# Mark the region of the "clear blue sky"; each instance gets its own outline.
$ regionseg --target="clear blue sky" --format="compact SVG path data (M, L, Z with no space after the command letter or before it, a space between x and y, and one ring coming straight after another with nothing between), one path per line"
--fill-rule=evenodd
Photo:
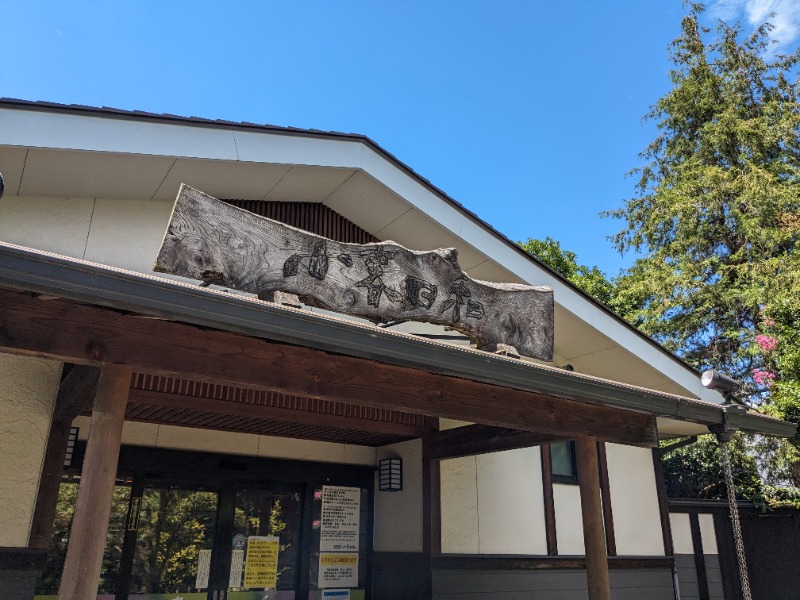
M638 164L637 155L656 134L653 125L640 122L650 105L669 89L667 45L677 34L683 10L680 0L620 0L612 2L476 1L232 1L46 2L0 0L0 96L121 108L365 134L513 240L550 236L577 253L579 262L597 265L612 276L633 257L620 257L605 238L621 225L598 217L599 211L616 207L633 194L633 180L624 175ZM793 42L800 26L800 2L789 0L721 0L714 5L715 12L729 18L761 20L764 5L779 11L779 34Z

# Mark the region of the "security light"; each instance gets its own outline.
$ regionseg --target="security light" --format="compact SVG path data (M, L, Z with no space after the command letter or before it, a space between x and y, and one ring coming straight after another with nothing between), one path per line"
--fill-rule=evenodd
M701 376L701 382L704 387L713 390L718 390L724 394L734 394L740 387L740 383L737 381L729 377L714 369L710 369L703 372Z

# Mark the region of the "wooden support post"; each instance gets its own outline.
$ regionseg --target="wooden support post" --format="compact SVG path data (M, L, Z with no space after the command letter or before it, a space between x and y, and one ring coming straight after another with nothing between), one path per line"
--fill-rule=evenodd
M82 470L82 474L59 592L58 600L92 600L96 597L107 533L120 448L122 429L132 371L129 366L107 365L102 369L92 412L91 428Z
M603 515L600 496L600 487L596 438L592 436L576 438L576 458L582 510L588 593L589 600L611 600L605 536L603 524Z
M427 555L429 570L427 574L428 578L426 583L425 598L433 598L432 579L433 557L441 553L441 497L440 474L440 460L432 458L432 439L438 431L434 430L426 434L422 439L422 463L423 479L422 483L423 517L423 552Z
M100 369L83 365L72 365L61 382L59 388L48 438L29 542L31 548L47 549L51 541L52 526L54 521L60 484L72 421L85 409L89 409L96 392Z
M558 556L554 493L552 477L552 465L551 448L549 444L544 444L540 447L541 457L542 484L544 504L545 526L547 553L550 556Z

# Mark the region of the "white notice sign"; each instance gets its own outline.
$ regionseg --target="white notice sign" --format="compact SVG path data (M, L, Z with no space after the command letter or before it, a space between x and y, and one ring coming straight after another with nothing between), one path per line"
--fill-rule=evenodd
M320 553L318 586L319 588L344 587L358 587L358 553Z
M359 551L360 501L361 495L360 488L333 486L322 486L322 502L320 530L321 534L320 552L345 552Z
M198 557L197 574L196 579L195 588L200 589L204 589L208 587L210 569L211 549L200 549Z
M244 563L244 549L234 549L232 552L231 566L229 576L229 588L242 588L242 578Z

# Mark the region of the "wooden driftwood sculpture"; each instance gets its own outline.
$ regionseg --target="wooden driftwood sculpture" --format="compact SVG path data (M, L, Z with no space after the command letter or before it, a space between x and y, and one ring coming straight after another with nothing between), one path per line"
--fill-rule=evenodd
M297 294L304 303L380 322L411 320L450 326L471 338L479 348L496 352L498 344L512 346L521 354L546 361L552 361L553 343L553 297L551 288L483 282L471 279L459 266L456 249L441 249L423 252L411 251L391 241L361 245L336 242L226 204L204 193L184 185L179 192L154 270L200 280L263 296L276 291Z

